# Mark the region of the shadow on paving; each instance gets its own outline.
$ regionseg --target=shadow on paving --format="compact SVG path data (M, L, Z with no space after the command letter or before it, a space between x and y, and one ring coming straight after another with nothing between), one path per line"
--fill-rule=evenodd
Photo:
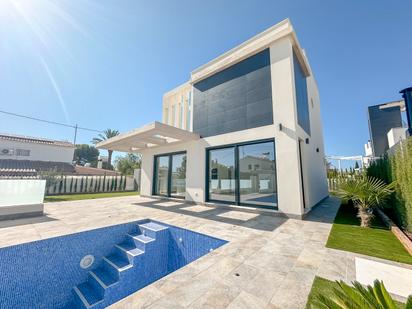
M27 218L16 219L0 221L0 229L5 228L11 227L22 226L30 224L42 223L47 222L55 221L59 220L54 218L47 216L49 215L43 215L43 216Z
M233 209L225 207L220 207L202 206L190 203L176 201L172 201L167 199L159 199L146 202L133 203L134 205L142 207L147 207L155 209L199 218L203 218L208 220L246 227L259 230L269 231L273 231L287 221L288 218L274 215L252 212L245 209ZM339 200L334 198L328 198L315 207L306 217L304 221L310 221L332 223L339 206ZM249 212L252 217L245 219L236 218L236 215L230 217L234 213L244 213L246 217ZM191 208L195 208L200 207L206 209L201 211L192 210Z

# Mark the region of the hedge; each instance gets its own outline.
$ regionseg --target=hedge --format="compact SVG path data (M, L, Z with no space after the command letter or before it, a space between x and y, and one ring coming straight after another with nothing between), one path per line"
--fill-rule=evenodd
M393 209L395 218L392 218L404 229L411 233L412 233L412 139L411 137L397 145L395 150L391 153L375 161L368 167L367 172L368 175L380 178L388 183L396 180L396 191L390 203Z

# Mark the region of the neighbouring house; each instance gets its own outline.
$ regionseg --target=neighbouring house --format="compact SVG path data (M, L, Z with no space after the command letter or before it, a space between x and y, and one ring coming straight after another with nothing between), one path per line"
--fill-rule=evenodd
M364 146L367 165L371 161L384 155L389 151L393 151L396 145L410 136L412 131L412 87L400 91L404 99L371 106L368 107L368 122L370 139ZM402 113L405 113L406 123L403 120Z
M73 157L75 146L69 142L42 138L25 136L12 134L0 133L0 177L32 177L37 175L37 172L53 170L60 173L67 174L74 173L74 168L72 164Z
M163 102L163 121L150 124L99 143L98 148L129 152L138 152L142 154L141 178L141 195L183 199L197 203L263 209L288 215L292 217L301 218L314 206L328 196L323 136L321 123L319 95L316 82L307 57L300 45L290 21L284 20L191 72L189 81L164 95Z

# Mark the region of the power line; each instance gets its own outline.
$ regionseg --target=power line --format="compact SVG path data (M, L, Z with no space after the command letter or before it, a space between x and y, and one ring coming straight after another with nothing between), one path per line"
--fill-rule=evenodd
M54 121L47 120L29 116L19 114L0 110L0 113L13 116L41 122L51 124L58 125L66 127L69 127L78 130L92 131L93 132L103 133L103 131L99 130L92 129L83 127L80 127L76 125L71 125L58 122Z

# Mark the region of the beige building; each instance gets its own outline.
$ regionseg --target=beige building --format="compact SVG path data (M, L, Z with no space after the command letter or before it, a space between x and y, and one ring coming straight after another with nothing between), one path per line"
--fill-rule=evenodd
M193 112L192 95L192 86L190 83L186 83L164 94L163 98L162 121L164 123L172 126L190 131L192 131L192 116Z

